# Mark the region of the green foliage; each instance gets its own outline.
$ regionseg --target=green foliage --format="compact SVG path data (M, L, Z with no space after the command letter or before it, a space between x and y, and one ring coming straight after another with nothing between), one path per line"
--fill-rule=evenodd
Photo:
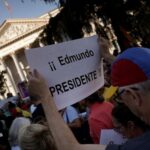
M91 22L93 22L97 28L97 31L103 31L101 26L98 23L98 17L99 16L95 15L98 11L98 7L96 10L95 5L93 5L93 1L89 0L85 0L79 1L80 0L73 1L69 1L67 0L63 8L59 14L55 17L50 19L49 24L41 35L42 39L41 42L47 45L47 44L51 44L55 42L55 41L59 42L63 41L64 36L66 37L64 38L75 39L82 37L83 37L85 31L86 33L90 33L93 31L92 27Z
M106 36L105 29L109 23L111 23L117 37L122 50L132 46L137 46L137 41L141 41L143 46L150 47L150 2L147 0L90 0L59 0L60 4L63 8L59 14L53 18L50 19L49 23L42 34L40 36L40 41L46 45L49 44L55 43L55 41L60 42L65 38L74 39L83 37L84 32L88 33L92 32L92 28L91 21L96 27L96 32L102 34L100 35ZM100 26L99 22L100 17L104 23L104 26ZM56 0L43 0L46 2L52 2Z

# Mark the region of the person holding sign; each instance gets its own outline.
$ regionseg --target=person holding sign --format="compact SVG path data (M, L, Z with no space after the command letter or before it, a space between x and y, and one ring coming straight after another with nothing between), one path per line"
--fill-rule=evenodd
M92 150L90 149L99 150L104 150L106 146L101 145L101 146L96 144L92 145L85 145L79 144L71 131L68 126L64 121L60 114L58 113L57 108L50 92L46 81L42 75L36 70L34 70L34 71L30 78L29 82L29 86L28 88L30 95L34 97L35 95L37 96L38 94L38 98L37 100L41 101L47 120L49 128L57 148L57 150L80 150Z
M141 118L144 122L150 125L150 95L149 91L150 89L150 49L144 48L130 48L118 56L112 66L112 84L119 87L120 92L122 93L121 98L122 102L126 104L134 114ZM43 107L48 122L49 128L53 136L56 143L56 147L60 150L77 150L75 149L82 150L105 150L103 149L110 150L135 150L133 149L139 150L143 149L148 150L150 149L150 132L147 132L143 135L137 138L130 140L122 146L114 145L110 145L106 146L102 145L82 145L78 143L69 129L62 119L58 112L52 97L49 90L47 83L43 77L38 71L34 70L34 71L30 79L29 86L29 91L30 95L38 95L39 100L41 100ZM102 55L107 57L109 62L113 60L107 52Z

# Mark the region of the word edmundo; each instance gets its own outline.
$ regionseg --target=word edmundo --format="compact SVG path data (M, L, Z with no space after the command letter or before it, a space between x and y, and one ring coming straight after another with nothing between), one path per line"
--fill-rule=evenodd
M57 94L59 95L65 93L63 92L67 92L74 89L86 84L96 79L97 79L97 74L95 69L94 71L92 71L88 73L81 75L72 79L70 79L61 83L55 85L50 87L49 88L52 95L53 96Z
M92 50L88 50L86 49L85 51L74 55L68 56L69 55L65 55L65 57L61 56L58 57L58 62L59 60L60 65L64 65L78 61L83 60L81 59L85 59L89 57L94 56L94 52Z

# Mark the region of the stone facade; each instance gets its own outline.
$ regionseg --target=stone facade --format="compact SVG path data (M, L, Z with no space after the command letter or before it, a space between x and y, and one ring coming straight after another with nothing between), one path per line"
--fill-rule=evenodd
M19 92L18 83L28 81L27 73L28 75L29 68L25 55L25 51L29 49L31 44L35 41L44 28L48 23L49 22L49 18L55 16L59 11L59 9L57 9L52 11L37 18L29 19L9 19L3 22L3 23L0 27L0 71L6 71L6 72L5 76L6 80L5 84L7 91L6 93L10 92L14 95L15 95Z

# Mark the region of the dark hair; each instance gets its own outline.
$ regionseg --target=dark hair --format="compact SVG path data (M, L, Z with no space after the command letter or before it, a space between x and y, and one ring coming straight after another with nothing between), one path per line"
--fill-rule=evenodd
M9 92L8 94L7 92L7 98L13 97L13 94Z
M123 104L119 104L115 106L112 111L112 116L120 123L125 127L127 127L128 122L131 121L135 124L135 126L139 127L140 128L144 131L150 128L149 127L149 126L144 123L141 119L136 116L130 111L128 107Z
M118 50L116 48L113 52L113 55L116 56L119 54Z
M98 102L102 103L104 100L104 98L97 93L99 92L96 92L86 98L84 99L87 101L92 104L96 102Z

